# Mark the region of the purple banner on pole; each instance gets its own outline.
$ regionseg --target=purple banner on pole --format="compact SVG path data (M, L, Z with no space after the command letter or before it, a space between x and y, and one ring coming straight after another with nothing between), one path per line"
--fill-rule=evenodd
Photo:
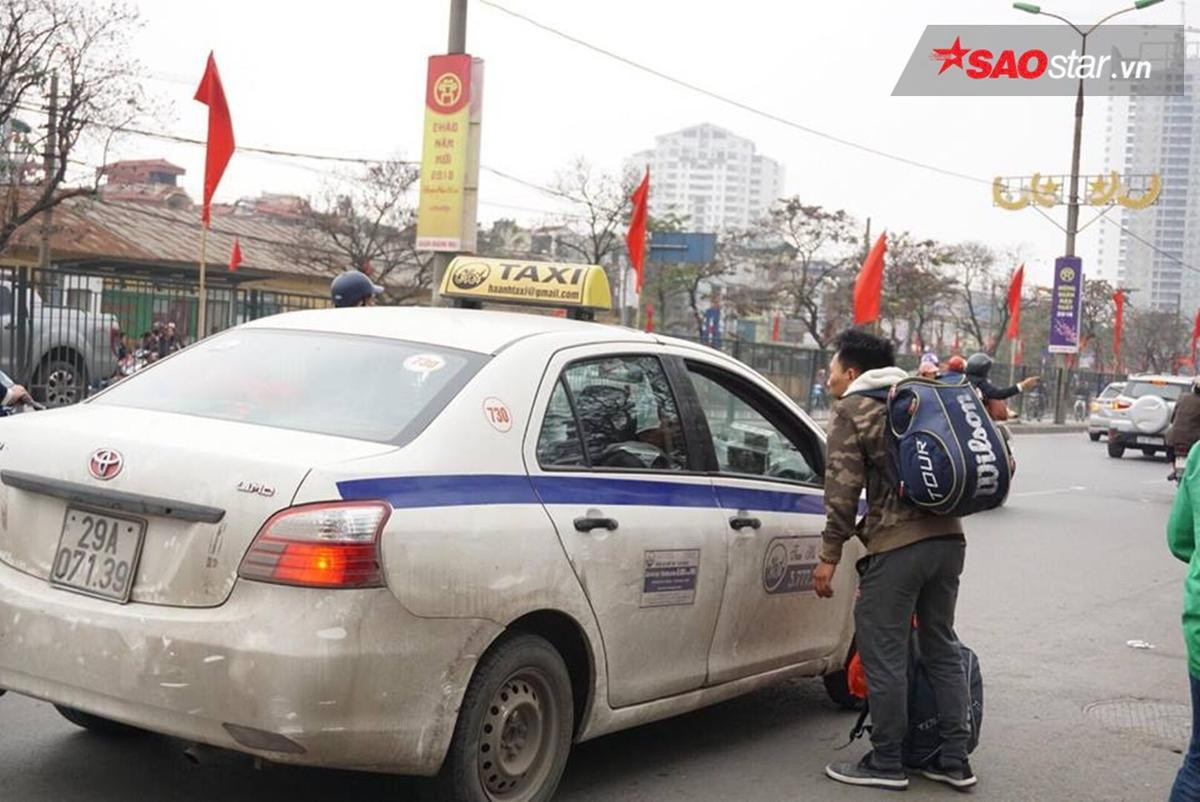
M1051 329L1049 339L1049 352L1056 354L1076 354L1079 350L1079 337L1083 279L1082 262L1079 257L1063 257L1056 258L1051 306Z

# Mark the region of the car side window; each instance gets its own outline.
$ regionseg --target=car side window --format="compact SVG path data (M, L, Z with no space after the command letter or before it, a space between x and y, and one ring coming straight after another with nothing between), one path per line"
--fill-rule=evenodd
M700 367L689 363L688 371L708 423L720 472L724 473L799 482L807 484L822 484L821 462L816 443L794 436L799 422L789 426L779 419L783 411L776 412L771 409L773 403L754 396L753 389L740 380L709 367Z
M620 356L574 362L565 369L551 397L538 442L538 459L543 468L582 466L594 468L675 471L687 470L688 462L681 418L665 371L657 358L646 356Z
M543 467L587 467L577 422L572 409L564 380L560 378L557 382L548 405L537 444L537 456L539 464Z

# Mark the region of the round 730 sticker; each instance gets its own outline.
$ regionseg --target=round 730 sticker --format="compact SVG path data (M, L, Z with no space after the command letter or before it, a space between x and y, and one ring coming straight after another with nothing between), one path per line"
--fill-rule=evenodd
M484 399L483 405L485 416L491 426L501 432L509 432L512 427L512 415L508 407L500 399L493 397Z

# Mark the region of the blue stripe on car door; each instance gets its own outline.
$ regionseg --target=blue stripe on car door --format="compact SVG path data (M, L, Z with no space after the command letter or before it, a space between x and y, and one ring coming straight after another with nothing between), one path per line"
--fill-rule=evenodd
M342 498L348 500L383 499L397 509L454 506L535 503L556 504L704 507L810 514L824 514L823 496L813 493L797 493L741 487L655 480L621 479L598 476L559 476L481 475L463 474L428 476L388 477L342 481L337 486Z

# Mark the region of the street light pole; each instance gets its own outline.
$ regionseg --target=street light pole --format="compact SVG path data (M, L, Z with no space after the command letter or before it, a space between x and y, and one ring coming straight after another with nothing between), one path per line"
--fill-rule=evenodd
M1079 181L1084 103L1084 78L1080 76L1076 99L1066 229L1065 256L1074 257L1079 216ZM1064 23L1081 36L1081 56L1087 53L1087 37L1106 22L1122 14L1155 5L1162 0L1136 0L1133 6L1116 11L1101 19L1085 31L1064 17L1043 10L1038 5L1022 2L1014 2L1013 7L1026 13L1051 17ZM1056 424L1064 424L1066 415L1066 395L1067 383L1065 379L1066 360L1064 355L1059 355L1058 362L1059 376L1056 391L1054 420Z

